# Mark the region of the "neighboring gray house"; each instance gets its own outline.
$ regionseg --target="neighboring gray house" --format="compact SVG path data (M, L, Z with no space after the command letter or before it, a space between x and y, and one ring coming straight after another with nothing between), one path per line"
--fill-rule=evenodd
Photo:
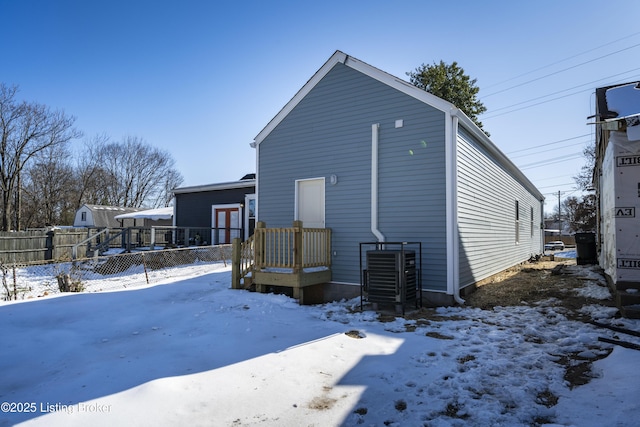
M332 283L325 286L333 294L355 295L360 281L360 242L422 242L422 287L431 303L445 304L459 299L460 290L543 252L543 196L534 186L470 119L452 104L338 50L266 126L252 143L257 155L257 220L265 222L267 227L290 227L293 220L302 220L305 227L326 227L332 230Z
M173 190L175 198L175 207L174 226L213 229L211 239L212 244L223 244L230 243L234 237L242 237L246 239L252 234L255 223L255 174L248 174L238 181L177 188Z
M126 208L114 206L83 204L76 213L73 226L76 227L93 227L100 228L104 227L113 228L133 226L133 220L118 220L114 218L118 215L140 211L142 209L132 208Z

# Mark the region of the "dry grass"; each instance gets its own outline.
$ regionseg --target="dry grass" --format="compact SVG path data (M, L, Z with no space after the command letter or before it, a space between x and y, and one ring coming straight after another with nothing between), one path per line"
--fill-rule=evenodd
M557 304L567 309L567 315L577 320L582 320L578 310L586 304L613 304L613 302L591 300L586 297L580 296L573 290L584 286L585 278L576 275L570 267L576 265L574 258L565 260L529 262L518 265L478 285L476 291L464 297L467 305L484 309L491 309L496 306L509 306L534 304L543 300L555 299ZM559 269L559 274L552 274L554 268Z

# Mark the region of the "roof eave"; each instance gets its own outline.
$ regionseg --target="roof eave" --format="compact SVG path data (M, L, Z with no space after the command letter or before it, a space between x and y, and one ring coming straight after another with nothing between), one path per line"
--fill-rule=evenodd
M255 187L256 180L255 179L251 180L246 180L231 182L193 186L172 189L174 194L180 194L197 192L212 191L232 189Z
M489 138L484 131L477 126L466 114L459 109L452 110L452 114L459 118L460 121L466 129L472 133L490 153L498 159L500 163L520 181L538 200L543 201L544 197L537 188L522 172Z
M402 92L430 105L439 110L446 112L453 108L452 104L407 82L346 54L338 50L334 53L267 125L254 139L250 146L256 148L271 132L333 68L336 64L341 63Z

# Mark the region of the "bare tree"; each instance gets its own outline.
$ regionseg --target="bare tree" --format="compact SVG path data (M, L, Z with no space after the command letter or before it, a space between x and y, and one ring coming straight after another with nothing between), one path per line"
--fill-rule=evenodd
M174 167L175 162L168 152L159 149L148 144L139 137L128 136L118 143L106 142L95 147L96 151L92 156L98 169L105 198L106 204L128 207L155 207L166 206L170 196L172 188L179 185L183 179L181 175Z
M41 227L49 225L72 225L73 217L77 208L73 202L73 195L75 191L76 183L75 175L69 151L65 145L59 145L50 147L42 151L35 156L29 166L25 168L23 184L24 199L22 207L23 224L27 227Z
M90 204L107 205L112 204L110 200L107 184L111 185L111 177L109 173L102 165L101 159L102 151L101 147L109 142L109 137L104 134L96 136L85 142L84 148L79 154L76 159L75 171L76 179L76 189L74 193L74 201L76 210L84 203Z
M161 207L169 207L173 197L173 189L177 188L183 181L182 175L176 170L172 169L163 177L162 185L162 188L158 195L157 199L154 203L154 206Z
M577 185L584 191L590 190L593 186L593 175L595 164L595 143L591 143L583 149L583 153L586 163L582 167L580 173L576 176L573 177Z
M18 91L17 86L9 87L0 82L0 187L2 208L1 229L6 231L12 228L21 229L21 176L25 167L33 158L37 154L46 148L64 144L71 140L80 136L80 132L72 128L76 118L66 115L61 111L53 111L43 105L35 103L19 102L15 99ZM11 222L12 213L15 214Z
M570 232L590 232L596 230L596 211L595 206L596 200L594 194L588 194L579 198L572 196L565 199L562 204L566 216L566 220L570 228Z

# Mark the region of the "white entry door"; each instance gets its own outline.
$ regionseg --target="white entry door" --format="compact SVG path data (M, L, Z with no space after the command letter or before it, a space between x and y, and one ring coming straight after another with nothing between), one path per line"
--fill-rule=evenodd
M316 179L296 180L296 207L295 218L303 222L303 227L308 228L325 228L325 178L318 178Z

